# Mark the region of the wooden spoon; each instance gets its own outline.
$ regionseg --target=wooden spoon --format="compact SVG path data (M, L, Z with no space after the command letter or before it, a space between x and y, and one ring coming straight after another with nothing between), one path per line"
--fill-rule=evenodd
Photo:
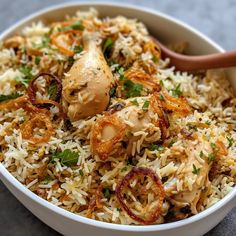
M233 67L236 66L236 50L221 53L217 53L206 55L195 56L187 55L183 55L175 52L169 49L161 43L156 39L152 39L161 47L161 52L162 58L170 58L170 64L174 66L175 66L176 70L185 71L193 71L210 69L219 68Z

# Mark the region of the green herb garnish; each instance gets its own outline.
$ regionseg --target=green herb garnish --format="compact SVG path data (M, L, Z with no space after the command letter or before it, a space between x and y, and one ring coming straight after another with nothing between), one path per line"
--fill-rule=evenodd
M40 65L39 64L41 60L41 58L37 56L37 58L36 56L34 61L36 65Z
M209 144L211 145L212 149L215 149L216 148L216 144L214 143Z
M41 184L45 185L49 183L51 179L51 176L47 175L49 176L46 176L44 180L41 181Z
M211 154L208 154L208 158L209 162L216 160L215 159L215 155L213 153L209 153Z
M80 168L79 173L82 178L84 175L83 169L82 171Z
M1 95L0 93L0 102L13 99L17 98L23 95L17 92L9 95Z
M77 164L80 153L79 152L75 152L68 149L66 149L62 152L57 152L52 155L52 159L51 162L55 162L56 159L58 159L62 165L68 166L72 166Z
M139 106L139 104L137 100L138 99L133 99L135 100L130 101L133 105L138 106Z
M178 84L175 88L171 90L173 95L173 96L178 97L180 97L182 95L182 91L180 89L181 84Z
M28 67L24 65L20 65L19 70L23 75L23 80L20 80L20 82L26 86L28 85L30 81L33 77L32 72L32 67Z
M200 171L200 168L196 168L196 167L193 163L193 169L192 173L198 175Z
M195 125L191 124L187 124L188 128L191 130L197 131L197 127Z
M150 151L156 151L154 150L163 151L165 148L163 146L155 144L151 144L151 146L149 148Z
M47 89L48 94L50 98L51 99L55 99L56 94L57 90L57 85L54 83L53 83L49 85Z
M122 172L128 171L127 170L127 166L126 166L122 168L121 171Z
M176 138L173 138L170 142L168 146L168 147L172 147L175 142L177 141Z
M162 80L160 80L159 84L163 87L164 87L164 81Z
M77 45L75 46L74 46L73 50L75 54L78 54L82 52L83 51L83 47L81 45Z
M112 87L109 92L110 97L114 97L114 96L116 93L116 87Z
M123 87L123 91L125 91L125 97L127 98L140 96L141 94L142 88L143 90L143 85L135 83L130 80L125 80L124 83Z
M211 122L209 120L205 122L205 124L210 125L211 125Z
M142 108L143 111L147 111L149 106L150 102L146 100L143 105Z
M205 156L204 155L203 151L200 151L200 156L201 158Z
M118 73L120 77L119 78L120 82L121 81L125 80L124 73L124 69L125 68L121 67L118 69Z
M104 188L102 192L103 192L104 197L108 199L110 198L110 195L111 193L109 188Z
M69 56L71 57L68 57L68 65L71 66L72 66L75 60L74 60L73 56Z
M166 99L164 97L161 93L160 95L160 100L163 101Z
M155 56L153 56L152 59L153 62L156 63L158 62L158 58Z
M234 139L230 137L227 137L228 143L228 148L230 148L234 143Z
M109 38L106 39L104 43L102 48L103 52L104 55L107 60L109 57L109 55L114 44L113 39L109 37Z
M62 27L62 31L74 30L78 30L83 31L85 27L84 26L82 22L81 21L77 21L75 22L70 25L63 28Z

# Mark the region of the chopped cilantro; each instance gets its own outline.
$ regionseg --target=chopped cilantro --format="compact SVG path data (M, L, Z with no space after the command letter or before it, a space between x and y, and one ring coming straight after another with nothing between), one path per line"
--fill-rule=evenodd
M205 122L205 124L210 125L211 125L211 122L209 120Z
M40 65L39 64L41 60L41 58L37 56L36 56L34 61L36 65Z
M45 185L49 183L51 179L51 176L47 175L49 176L46 176L44 180L41 181L41 184Z
M143 85L135 83L130 80L125 80L124 83L123 87L123 91L125 91L125 94L126 98L135 97L140 96L141 94L142 88L143 90Z
M230 137L227 137L228 143L228 148L230 148L234 143L234 139Z
M211 154L208 154L208 158L209 162L212 161L216 160L215 159L215 155L213 153L209 153Z
M204 155L203 151L200 151L200 156L201 158L205 156Z
M164 97L161 93L160 95L160 100L163 101L166 99Z
M121 171L122 172L128 171L127 170L127 166L126 166L122 168Z
M112 87L109 92L110 97L114 97L114 96L116 93L116 87Z
M53 83L48 86L47 91L49 95L50 99L55 99L56 94L57 90L57 85L54 83Z
M23 75L23 80L20 80L20 82L26 86L28 85L30 81L33 77L32 72L32 67L28 67L24 65L20 65L19 70Z
M108 199L110 198L111 193L109 188L104 188L102 192L103 192L104 197Z
M143 105L142 108L143 111L147 111L150 103L148 100L146 100Z
M118 70L118 74L120 75L119 80L122 81L125 79L124 74L124 68L122 67L121 66Z
M77 164L79 156L80 155L79 152L75 152L68 149L66 149L62 152L56 152L52 155L52 159L51 162L55 162L56 159L58 159L62 165L68 166L72 166Z
M156 151L154 150L163 151L165 148L163 146L155 144L151 144L151 146L149 148L150 151Z
M209 144L211 145L212 149L215 149L216 148L216 144L214 143Z
M175 142L177 141L176 138L173 138L170 142L168 146L168 147L172 147Z
M77 21L75 22L70 25L63 28L62 31L74 30L78 30L83 31L85 27L84 26L82 22L81 21Z
M192 173L198 175L200 171L200 168L196 168L196 167L193 163L193 169Z
M155 63L159 62L158 61L158 59L155 55L152 57L152 61Z
M161 81L159 82L162 87L164 87L164 81L163 80L159 80Z
M0 102L2 102L8 100L14 99L19 97L23 95L17 92L9 95L1 95L0 93Z
M84 175L83 169L82 171L80 168L79 173L82 178Z
M73 49L74 53L78 54L82 52L83 51L83 47L80 45L75 45Z
M75 60L74 60L73 56L69 56L71 57L68 57L68 62L69 66L72 66Z
M175 88L171 90L174 97L175 96L176 97L180 97L182 94L182 92L180 88L181 84L178 84Z
M192 130L197 131L197 127L195 125L188 123L187 125L190 130Z
M138 99L133 99L135 100L130 101L133 105L138 106L139 104L137 100Z
M113 39L109 37L109 38L106 39L104 43L102 48L103 52L104 55L107 60L109 57L109 55L114 44Z

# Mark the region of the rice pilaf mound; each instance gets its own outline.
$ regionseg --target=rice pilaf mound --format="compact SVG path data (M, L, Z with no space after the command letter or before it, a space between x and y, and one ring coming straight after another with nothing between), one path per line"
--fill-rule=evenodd
M233 189L236 181L236 149L235 145L236 135L236 101L229 83L222 70L214 70L196 74L180 72L169 66L169 59L163 60L158 46L152 41L144 24L135 19L128 19L122 16L101 19L94 8L86 12L78 11L75 16L71 16L60 22L37 22L24 28L19 34L0 42L0 161L16 179L37 195L62 208L77 214L101 221L127 225L150 224L159 224L183 219L196 214L215 204ZM79 90L66 94L66 81L70 76L71 69L75 63L83 58L87 53L84 43L85 31L92 35L92 39L101 50L112 75L111 86L105 95L109 97L109 103L105 110L81 119L71 119L68 112L70 98L76 104L86 105L95 100L92 93L83 93Z

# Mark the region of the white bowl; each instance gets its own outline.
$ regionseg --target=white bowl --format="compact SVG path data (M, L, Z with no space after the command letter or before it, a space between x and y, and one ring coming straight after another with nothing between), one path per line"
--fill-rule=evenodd
M19 182L0 164L0 178L11 192L34 214L45 223L64 235L94 235L98 236L119 235L152 235L167 236L171 235L180 236L188 235L195 236L204 234L212 228L223 219L226 215L236 204L236 188L221 200L210 208L194 216L177 222L160 225L142 226L132 226L122 225L100 222L77 215L55 206L31 192ZM78 8L83 9L87 9L94 6L99 12L101 16L111 16L122 15L132 18L137 18L145 23L151 34L166 42L170 41L174 42L180 40L184 40L190 42L190 48L189 53L194 54L203 54L217 52L223 52L224 50L210 39L188 25L161 13L149 9L145 9L128 5L121 4L95 3L73 3L58 5L33 14L11 27L0 35L0 40L5 38L17 32L27 25L34 21L41 20L58 20L63 18L66 14L73 14ZM236 75L236 70L232 68L229 72L229 79L236 92L236 80L232 80Z

